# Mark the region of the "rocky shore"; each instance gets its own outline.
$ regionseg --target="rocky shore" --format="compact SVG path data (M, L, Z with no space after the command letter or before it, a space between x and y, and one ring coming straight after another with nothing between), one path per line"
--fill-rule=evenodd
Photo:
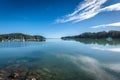
M13 66L8 66L2 69L0 69L0 80L56 80L54 79L55 77L51 72L50 70L46 68L36 69L30 69L24 66L12 65Z
M32 70L27 69L15 68L17 69L13 68L7 67L9 68L7 68L0 70L0 80L55 80L54 77L47 68Z

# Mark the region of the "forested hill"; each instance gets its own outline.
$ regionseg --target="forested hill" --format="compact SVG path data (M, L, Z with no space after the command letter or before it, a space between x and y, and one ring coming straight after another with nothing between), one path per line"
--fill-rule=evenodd
M113 38L120 39L120 31L110 30L112 31L105 32L107 31L97 32L86 32L79 35L71 36L62 37L62 39L74 39L85 38L98 39L109 38Z
M44 37L39 35L36 35L32 36L34 35L29 35L21 33L12 33L8 34L0 34L0 41L9 41L7 40L15 41L13 40L18 41L24 41L22 40L27 41L44 41L46 39Z

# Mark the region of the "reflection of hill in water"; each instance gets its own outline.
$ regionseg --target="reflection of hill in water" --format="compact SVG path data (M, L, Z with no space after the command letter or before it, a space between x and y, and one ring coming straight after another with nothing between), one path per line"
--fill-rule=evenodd
M120 43L120 39L115 39L111 41L109 41L105 39L76 39L74 40L85 44L94 44L107 45L105 44L114 45L119 45Z

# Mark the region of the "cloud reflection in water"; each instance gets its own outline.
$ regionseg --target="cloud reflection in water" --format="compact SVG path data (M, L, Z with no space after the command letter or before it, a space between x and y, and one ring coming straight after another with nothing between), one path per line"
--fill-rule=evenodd
M105 47L107 48L103 47L105 48L101 47L100 47L95 46L91 48L94 49L105 51L109 51L116 52L120 52L120 48L109 48Z
M109 69L110 70L115 70L113 71L119 70L120 72L120 65L116 64L109 64L111 63L107 64L101 63L95 59L91 57L80 55L74 56L76 55L63 54L60 56L59 54L58 57L63 58L70 61L80 69L78 70L83 70L86 74L95 78L95 80L118 80L118 78L112 74L106 71L105 68Z

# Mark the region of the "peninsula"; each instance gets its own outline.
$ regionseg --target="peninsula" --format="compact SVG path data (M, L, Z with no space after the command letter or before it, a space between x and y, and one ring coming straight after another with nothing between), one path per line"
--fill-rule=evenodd
M86 32L79 35L71 36L62 37L61 39L120 39L120 31L112 30L111 30L107 32L106 31L98 32Z
M45 37L44 37L40 35L31 35L20 33L11 33L9 34L0 34L0 41L45 41Z

